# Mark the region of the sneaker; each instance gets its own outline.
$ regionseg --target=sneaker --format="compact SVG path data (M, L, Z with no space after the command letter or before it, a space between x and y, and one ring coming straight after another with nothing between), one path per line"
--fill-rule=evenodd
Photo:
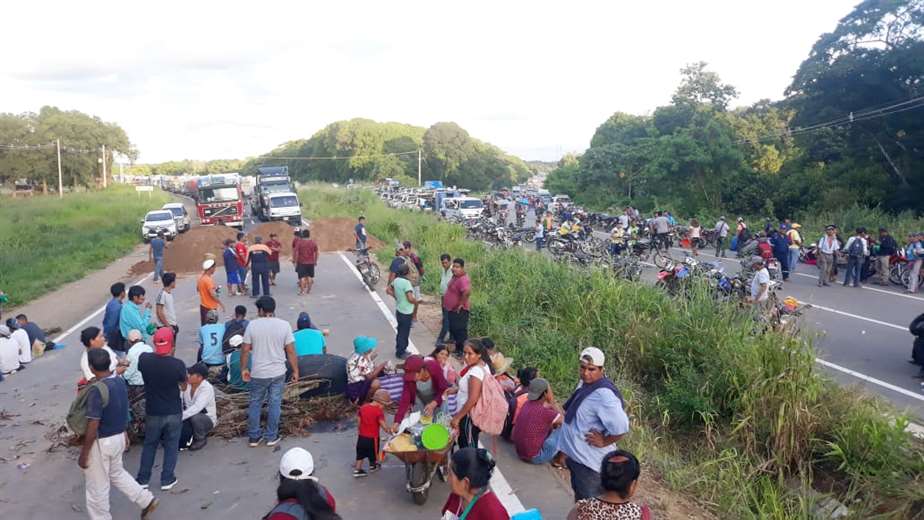
M274 446L280 443L282 439L282 435L277 435L276 439L266 441L266 445L270 447Z
M353 477L356 478L360 478L365 477L369 474L364 470L362 469L354 469L353 473Z
M156 498L152 498L151 502L142 510L141 515L141 520L144 520L148 518L148 516L156 510L159 504L159 500L155 497Z
M251 447L256 447L260 445L262 443L263 439L262 438L258 438L254 439L252 438L248 440L248 446Z
M164 491L168 491L174 487L178 482L178 480L175 476L174 479L170 482L166 484L162 484L161 486L161 490Z
M373 473L381 469L381 464L377 463L373 464L371 464L369 468L369 473Z

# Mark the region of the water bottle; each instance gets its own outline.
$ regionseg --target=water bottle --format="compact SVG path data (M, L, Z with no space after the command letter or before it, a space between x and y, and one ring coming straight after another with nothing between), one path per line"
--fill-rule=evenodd
M219 296L220 298L222 291L222 286L220 285L218 285L215 290L216 296Z

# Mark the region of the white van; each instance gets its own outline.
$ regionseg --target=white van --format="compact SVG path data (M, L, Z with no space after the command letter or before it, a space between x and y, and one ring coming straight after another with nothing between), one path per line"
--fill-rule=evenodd
M458 197L454 198L446 199L443 204L443 217L450 219L476 219L481 217L484 209L484 206L481 200L473 197Z
M566 209L572 207L572 202L569 196L565 195L557 195L552 198L551 208L556 209Z

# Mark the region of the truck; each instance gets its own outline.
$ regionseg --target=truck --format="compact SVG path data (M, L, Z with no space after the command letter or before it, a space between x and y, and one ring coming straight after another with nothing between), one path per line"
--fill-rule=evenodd
M268 202L264 214L260 216L264 220L270 221L283 220L294 226L300 226L302 222L300 202L296 193L292 192L273 192L266 195Z
M265 220L269 219L268 215L270 214L269 195L273 193L293 193L294 189L289 175L287 166L262 166L257 168L258 172L255 184L251 198L251 205L253 214Z
M215 175L200 176L197 180L196 208L201 225L225 225L243 229L244 219L244 207L243 194L240 186L239 177L235 174L219 174Z

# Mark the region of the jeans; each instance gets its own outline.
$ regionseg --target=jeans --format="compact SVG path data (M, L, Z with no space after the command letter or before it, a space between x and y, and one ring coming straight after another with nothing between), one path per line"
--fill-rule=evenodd
M718 256L724 257L726 256L725 252L726 248L725 245L726 237L716 236L716 243L715 256L720 257Z
M799 258L799 249L789 248L789 270L791 275L796 273L796 268L798 264Z
M154 258L154 279L156 283L160 283L162 280L162 276L164 272L164 260L161 256L161 258Z
M241 285L245 285L246 283L247 269L245 268L239 268L238 272Z
M406 314L396 311L397 328L396 337L396 356L399 357L403 356L406 352L409 342L409 336L412 323L412 314Z
M161 475L161 485L169 484L176 478L174 473L177 462L179 443L182 424L182 414L166 415L165 416L147 415L145 419L145 432L140 467L136 480L141 484L148 484L150 480L152 469L156 456L158 445L162 446L164 451L163 464Z
M541 251L542 248L544 243L544 237L539 237L538 235L535 239L536 252L537 251Z
M544 464L552 461L558 452L559 440L562 433L562 428L560 427L551 431L545 440L539 453L529 461L533 464Z
M861 257L849 256L845 276L844 285L850 285L851 279L853 280L852 284L858 287L860 280L860 273Z
M780 254L774 254L774 256L780 265L782 276L784 280L788 279L790 275L789 258L788 249L786 253Z
M192 441L196 441L205 439L214 426L208 415L204 413L200 413L190 417L182 422L182 430L179 445L184 448L188 447Z
M262 289L263 295L270 296L269 274L269 270L256 270L255 268L252 272L252 295L257 298L261 293L261 285Z
M261 413L264 401L268 401L266 440L275 440L278 436L278 427L281 414L281 405L285 379L284 374L274 378L252 378L250 384L250 399L248 409L248 436L251 441L259 440L264 435L261 426Z
M125 434L117 434L112 436L100 438L91 447L88 459L88 468L83 470L85 481L85 491L87 512L90 520L113 520L110 511L110 487L113 485L140 508L147 507L154 498L150 491L143 489L123 466L123 454L125 447Z
M442 319L440 332L437 338L438 342L444 342L446 338L449 333L449 322L448 311L444 308L442 308Z
M448 311L449 324L449 328L452 338L456 345L456 352L461 355L464 344L467 339L467 330L469 318L469 311L465 310L457 311Z
M571 485L574 492L574 498L575 502L580 500L594 497L600 494L601 489L600 480L600 474L596 471L568 457L566 464L570 472Z

